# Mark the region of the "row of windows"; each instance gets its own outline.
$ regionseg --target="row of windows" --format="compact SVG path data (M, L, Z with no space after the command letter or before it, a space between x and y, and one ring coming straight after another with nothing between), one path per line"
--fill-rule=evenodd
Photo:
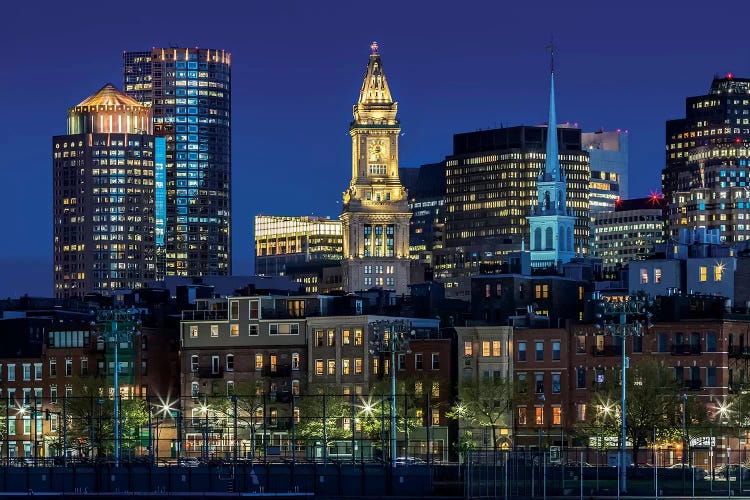
M211 355L211 374L219 374L221 370L221 357L218 355ZM277 354L269 354L268 359L270 372L275 372L280 369L279 358ZM229 372L234 371L235 365L235 355L230 353L225 355L225 362L224 364L225 370ZM265 355L258 352L255 356L254 366L256 370L264 369L265 363ZM300 370L300 353L294 352L291 356L291 363L290 368L293 370ZM191 355L190 366L191 372L199 372L200 360L199 355Z

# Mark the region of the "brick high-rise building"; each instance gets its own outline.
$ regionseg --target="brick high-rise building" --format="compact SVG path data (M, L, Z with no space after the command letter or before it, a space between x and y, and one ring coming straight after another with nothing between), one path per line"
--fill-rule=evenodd
M124 288L139 288L156 277L155 240L155 179L156 150L160 140L152 135L151 113L148 108L108 83L97 92L69 110L67 135L53 136L53 181L54 285L56 298L81 296L93 292L110 294L112 290Z

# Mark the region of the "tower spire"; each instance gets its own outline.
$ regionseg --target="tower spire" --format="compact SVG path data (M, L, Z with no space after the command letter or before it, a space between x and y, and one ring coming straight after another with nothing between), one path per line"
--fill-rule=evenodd
M556 119L554 79L554 44L547 47L550 51L550 84L549 107L546 153L545 171L544 174L545 180L557 181L561 181L558 151L558 139Z

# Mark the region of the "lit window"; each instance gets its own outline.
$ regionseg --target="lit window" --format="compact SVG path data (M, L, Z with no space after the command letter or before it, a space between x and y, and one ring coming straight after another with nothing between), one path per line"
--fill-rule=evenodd
M363 339L363 331L358 329L354 331L354 346L358 346L362 345Z
M500 341L493 341L492 344L492 356L497 357L501 356L501 345Z
M648 270L644 268L641 268L641 284L648 284Z
M586 417L586 404L584 403L577 403L576 406L576 413L577 413L576 417L579 422L585 421Z
M662 280L662 272L661 268L655 268L654 271L654 283L656 284L660 284Z
M196 325L191 325L190 328L190 337L193 338L197 338L198 336L198 326Z
M343 330L342 333L342 345L349 345L351 341L351 331L349 330Z
M491 353L491 345L489 341L483 341L482 344L482 356L485 357L489 357Z
M231 325L230 326L230 336L234 337L239 336L239 325L237 324L233 324ZM217 336L218 334L218 325L216 325L217 327ZM212 336L214 336L213 331L212 332Z
M324 369L323 360L321 359L316 359L315 361L315 365L316 375L321 376L324 374Z
M714 281L718 282L722 281L724 266L723 264L718 264L714 266Z
M521 425L526 425L527 423L527 408L523 407L519 407L518 410L518 424Z
M414 387L414 391L416 396L421 396L422 394L423 389L423 385L421 381L416 381Z
M360 375L362 374L363 362L362 358L355 358L354 361L354 371L355 375Z
M468 341L464 341L464 355L468 357L472 356L472 342Z
M256 370L262 369L263 367L264 362L263 358L263 354L256 354L255 357L255 366Z
M439 382L436 381L432 383L432 396L437 398L440 397L440 389Z
M342 375L349 375L350 373L350 359L342 359Z
M561 418L562 416L561 411L561 407L556 406L552 408L553 412L553 425L561 425Z
M544 423L544 416L543 407L536 407L535 410L535 424L540 426L545 424Z
M700 266L699 269L699 281L702 282L706 282L707 280L707 266Z
M336 361L334 360L329 360L327 361L328 369L328 375L335 375L336 373Z

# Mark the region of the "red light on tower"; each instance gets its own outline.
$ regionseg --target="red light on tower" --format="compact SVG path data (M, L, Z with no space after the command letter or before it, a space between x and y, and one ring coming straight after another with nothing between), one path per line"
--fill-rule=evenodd
M729 72L728 74L727 72L726 78L730 80L733 78L733 73Z
M735 139L735 143L738 144L742 143L741 142L741 138L739 137L738 137Z

